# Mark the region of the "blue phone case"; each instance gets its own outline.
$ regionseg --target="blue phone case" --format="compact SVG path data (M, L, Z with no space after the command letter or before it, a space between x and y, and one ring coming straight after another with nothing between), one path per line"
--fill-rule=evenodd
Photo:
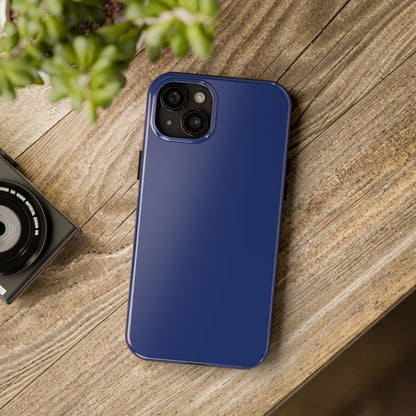
M172 73L157 77L149 89L142 161L140 171L140 185L127 322L126 341L132 352L144 359L243 368L250 368L260 363L267 354L270 338L281 215L284 191L291 106L289 95L281 86L273 82ZM198 83L208 88L213 98L212 122L208 133L200 139L174 139L163 136L155 127L155 113L158 93L163 86L170 82Z

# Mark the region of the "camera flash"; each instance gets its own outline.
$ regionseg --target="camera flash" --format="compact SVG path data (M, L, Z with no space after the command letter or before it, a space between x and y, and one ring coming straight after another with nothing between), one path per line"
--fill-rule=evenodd
M202 92L198 92L194 94L194 99L196 103L201 104L205 102L206 98L205 94Z
M173 124L173 121L171 120L167 120L166 124L169 126Z

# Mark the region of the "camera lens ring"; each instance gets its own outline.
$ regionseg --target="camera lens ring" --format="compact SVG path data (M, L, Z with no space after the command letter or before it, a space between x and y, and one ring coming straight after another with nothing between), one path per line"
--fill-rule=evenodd
M9 207L0 203L0 253L8 251L17 244L21 235L22 231L22 225L16 212Z
M169 111L177 111L183 108L186 104L188 99L186 90L178 84L168 84L160 91L160 101L163 107Z
M207 115L203 111L197 110L191 110L184 115L181 122L182 128L188 135L193 136L202 136L208 130L209 126L209 119Z
M46 241L47 233L47 220L43 209L39 201L29 190L18 184L12 181L0 180L0 220L4 227L4 232L0 237L0 275L9 275L25 269L31 265L38 258L42 251Z

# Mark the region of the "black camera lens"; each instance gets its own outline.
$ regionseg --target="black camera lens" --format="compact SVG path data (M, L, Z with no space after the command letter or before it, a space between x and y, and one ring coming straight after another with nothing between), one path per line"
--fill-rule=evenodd
M198 111L194 110L189 112L184 115L182 122L182 127L186 133L192 136L196 136L204 134L208 129L208 117L202 111Z
M187 100L187 95L185 90L181 87L177 85L167 85L162 91L160 96L162 105L167 109L171 111L176 111L182 108L185 104Z
M0 253L6 252L16 245L20 238L22 229L21 222L15 212L5 205L0 205Z
M27 189L16 183L2 180L0 180L0 275L5 275L12 274L18 271L23 270L33 263L40 254L45 244L47 233L47 225L45 213L37 198Z
M6 229L6 228L5 224L1 221L0 222L0 235L1 237L4 233L5 235Z

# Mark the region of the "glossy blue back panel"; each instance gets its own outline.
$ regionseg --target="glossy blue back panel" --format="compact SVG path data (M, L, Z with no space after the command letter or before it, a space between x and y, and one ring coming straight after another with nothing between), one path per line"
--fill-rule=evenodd
M248 368L262 361L267 352L270 338L280 222L285 176L290 109L290 98L283 88L271 82L170 73L155 79L149 90L134 250L126 338L130 349L139 356L146 359ZM207 136L196 140L182 139L172 140L158 134L154 123L158 90L168 82L202 83L211 91L214 101L212 123Z

